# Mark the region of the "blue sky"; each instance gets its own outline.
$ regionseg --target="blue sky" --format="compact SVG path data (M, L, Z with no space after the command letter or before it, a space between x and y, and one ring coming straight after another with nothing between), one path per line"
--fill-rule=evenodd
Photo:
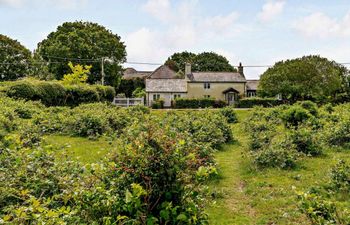
M318 54L340 62L350 62L350 0L344 0L203 0L72 0L0 0L0 33L16 39L31 50L35 49L37 43L43 39L59 25L66 21L74 21L79 20L97 22L121 36L127 47L128 61L162 63L174 52L187 50L195 52L214 51L227 57L234 66L241 62L245 65L269 65L280 60L311 54ZM248 78L258 78L265 68L247 68L245 72ZM154 66L126 65L142 70L154 69Z

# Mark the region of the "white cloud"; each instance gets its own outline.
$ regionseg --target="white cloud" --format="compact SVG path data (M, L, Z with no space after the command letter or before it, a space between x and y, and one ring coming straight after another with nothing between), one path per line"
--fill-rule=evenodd
M236 12L231 12L230 14L226 15L221 15L205 18L201 25L203 28L204 29L205 29L212 32L222 34L232 31L233 26L236 21L239 17L239 14Z
M258 15L259 20L263 22L270 22L283 12L285 5L286 2L283 0L269 0L263 5L262 10Z
M0 0L0 6L3 6L1 5L5 6L16 7L16 8L22 6L24 2L24 0Z
M0 6L7 6L16 8L25 7L36 7L37 5L48 4L63 9L76 9L82 6L86 5L86 4L88 0L0 0Z
M236 23L239 16L238 13L233 11L224 15L204 16L198 12L199 4L199 0L183 0L179 1L161 0L148 0L140 9L153 17L163 23L162 27L150 28L142 28L133 32L128 34L125 40L127 46L128 60L147 62L158 62L163 63L167 57L175 52L187 50L188 51L194 50L204 42L212 42L219 39L230 37L239 32Z
M171 18L171 8L170 1L168 0L148 0L146 4L142 6L142 9L153 16L154 17L164 22L169 21Z
M307 37L317 37L321 38L336 37L350 37L350 12L347 13L342 19L338 19L332 18L320 12L316 12L299 20L294 24L294 28L302 34Z

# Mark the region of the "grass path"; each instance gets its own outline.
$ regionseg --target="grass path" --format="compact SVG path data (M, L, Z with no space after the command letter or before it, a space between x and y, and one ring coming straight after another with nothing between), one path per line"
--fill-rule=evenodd
M323 155L318 157L307 157L302 160L297 168L293 170L283 170L273 169L257 170L251 169L249 159L242 154L247 151L248 138L243 129L242 123L233 125L233 133L238 142L225 145L222 150L217 152L215 156L222 178L210 183L210 188L216 196L216 203L208 207L207 211L209 215L210 224L219 225L245 225L256 224L263 225L267 224L306 225L310 224L309 220L298 210L298 202L295 191L306 191L311 187L324 182L328 179L330 169L339 159L350 160L350 149L339 150L331 149L326 149ZM239 121L243 121L249 115L249 111L236 111L239 117Z

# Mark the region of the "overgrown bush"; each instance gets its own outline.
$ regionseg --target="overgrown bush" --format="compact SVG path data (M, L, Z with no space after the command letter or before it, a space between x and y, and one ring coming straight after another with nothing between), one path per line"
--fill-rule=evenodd
M256 106L269 107L273 107L282 104L282 101L279 100L275 98L263 98L256 97L252 98L244 98L235 103L235 107L240 108L252 108Z
M17 82L11 83L11 85L7 88L6 92L8 96L17 99L34 100L38 100L40 95L40 92L36 86L32 83L24 81L19 81L21 82Z
M298 105L293 105L286 109L281 116L282 119L287 127L291 127L295 128L299 125L305 122L312 117L312 114L308 111L310 110L305 109L302 107Z
M296 150L307 155L314 156L319 155L322 153L322 149L323 147L321 145L320 140L317 139L317 136L315 132L309 128L304 126L305 127L299 127L298 129L290 131L289 135L289 139L290 137L292 143L296 146Z
M226 118L228 123L236 123L238 121L237 116L237 115L234 108L232 107L225 107L221 109L220 108L220 113Z
M284 169L291 169L295 167L296 167L299 154L296 150L296 148L293 143L290 142L285 140L278 141L268 146L266 149L253 153L254 162L259 168L263 168L274 167Z
M347 163L343 160L341 160L331 169L330 176L331 180L330 181L330 186L334 188L335 190L340 191L344 191L348 193L350 193L350 165L346 164Z

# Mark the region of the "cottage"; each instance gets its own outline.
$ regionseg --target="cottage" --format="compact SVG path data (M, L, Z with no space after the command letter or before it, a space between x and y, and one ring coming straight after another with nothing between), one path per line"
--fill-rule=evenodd
M192 72L190 64L186 64L184 77L172 70L168 66L163 65L158 68L148 76L145 78L146 86L146 101L149 106L155 101L162 99L164 100L164 107L171 107L171 101L177 98L212 98L225 101L229 104L233 104L240 96L255 97L258 84L258 80L246 80L244 73L242 64L239 65L238 72Z

